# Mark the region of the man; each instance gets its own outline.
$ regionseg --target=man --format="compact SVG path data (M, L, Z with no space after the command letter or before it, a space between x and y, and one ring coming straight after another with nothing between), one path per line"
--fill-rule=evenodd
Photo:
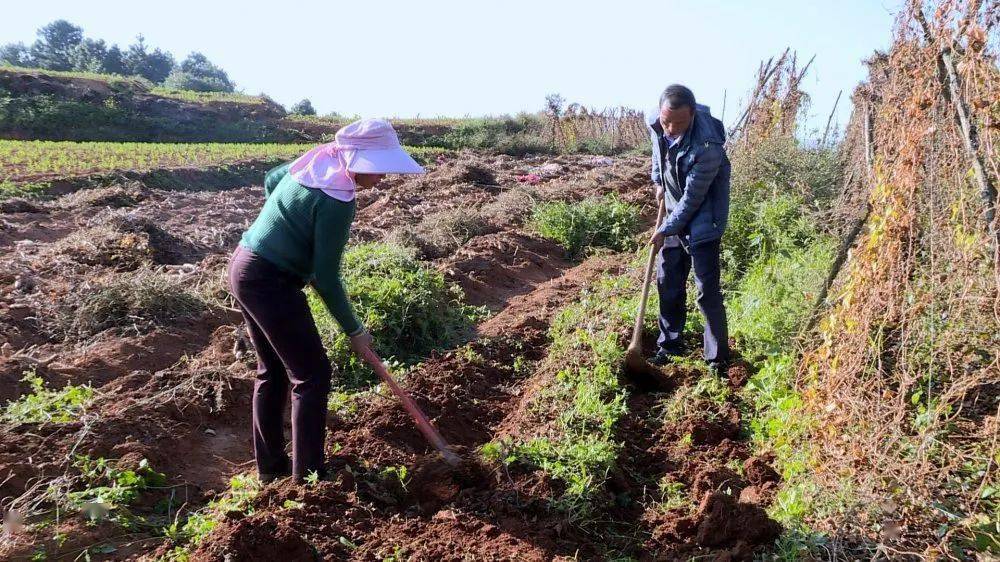
M657 261L657 285L659 296L659 324L658 353L649 361L660 366L684 352L682 337L686 320L686 282L693 265L698 293L697 303L705 319L704 340L704 359L721 373L729 357L727 320L720 283L720 243L728 221L730 177L730 164L724 148L725 132L721 121L712 117L707 107L696 104L693 92L683 85L675 84L666 88L660 99L658 115L650 120L652 147L652 180L656 186L657 202L665 204L665 219L652 237L651 244L660 249Z

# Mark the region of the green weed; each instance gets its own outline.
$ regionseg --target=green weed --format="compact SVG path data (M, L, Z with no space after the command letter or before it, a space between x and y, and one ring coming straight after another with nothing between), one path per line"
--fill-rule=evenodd
M408 469L403 465L391 466L383 468L379 473L379 475L382 479L390 481L401 489L406 491L409 479Z
M665 511L693 507L685 491L686 486L681 482L670 480L665 477L659 482L659 489L661 496L660 507Z
M571 257L580 257L589 249L595 247L609 248L618 251L624 251L631 248L639 228L639 212L636 206L621 201L615 194L600 198L594 198L575 203L559 202L542 203L534 208L532 219L532 225L541 235L555 241L565 248Z
M692 385L686 385L679 388L663 401L659 408L659 414L662 419L675 423L696 416L705 416L712 420L719 416L719 408L727 403L731 394L728 384L716 375L706 372Z
M87 487L83 490L70 492L67 497L71 505L86 509L91 506L100 505L100 511L114 509L131 505L138 499L141 493L151 488L162 487L166 482L165 475L152 469L146 459L142 459L135 468L121 468L116 461L103 458L94 459L87 456L77 456L73 466L78 470ZM91 511L90 516L94 515L96 511Z
M396 246L366 242L348 249L343 261L344 282L357 314L374 338L376 351L384 358L399 363L410 363L420 360L433 350L455 345L470 336L473 322L484 315L483 310L465 304L460 289L446 282L442 274L426 266L403 249ZM309 303L318 328L332 362L339 367L346 388L354 389L368 385L375 380L373 373L350 351L349 340L332 319L318 295L310 290Z
M177 545L165 555L162 560L172 562L187 562L190 558L190 550L205 539L222 521L232 514L252 515L253 511L253 502L262 488L260 481L252 475L244 474L234 476L230 481L230 487L226 492L197 512L189 514L182 522L178 519L162 530L163 534Z
M43 379L33 371L25 371L22 381L30 384L31 392L22 396L18 399L10 402L3 408L2 419L5 423L15 424L26 423L64 423L76 420L85 410L94 397L94 390L88 385L77 386L69 384L58 390L48 389Z
M763 259L754 265L730 295L729 310L731 332L738 342L743 353L749 356L779 352L787 347L804 325L825 279L829 265L834 259L835 247L831 239L817 237L808 247L798 248Z
M551 328L552 346L543 367L564 366L556 371L551 384L540 392L532 406L543 419L541 423L551 427L545 435L517 441L505 441L484 446L481 451L485 457L507 463L520 462L538 467L551 477L563 481L566 486L564 494L555 500L556 507L566 512L570 518L585 517L591 510L592 497L602 486L619 453L620 445L615 439L613 428L626 411L626 390L619 384L618 376L624 350L618 334L636 308L627 276L599 279L590 290L584 291L579 301L566 307L556 317Z
M357 400L357 393L334 389L330 394L328 400L328 409L335 414L342 416L350 416L357 412L358 407Z

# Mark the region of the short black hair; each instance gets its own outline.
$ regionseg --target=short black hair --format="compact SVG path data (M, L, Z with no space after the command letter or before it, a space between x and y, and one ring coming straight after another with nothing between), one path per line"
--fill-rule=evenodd
M663 92L660 97L660 109L667 105L671 109L676 109L687 106L694 110L696 103L695 97L692 91L684 85L678 84L670 84Z

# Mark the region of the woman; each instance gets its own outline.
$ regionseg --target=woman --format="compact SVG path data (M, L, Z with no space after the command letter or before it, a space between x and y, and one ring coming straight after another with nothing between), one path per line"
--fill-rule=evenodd
M386 120L361 120L338 130L334 142L316 147L294 161L269 172L265 182L265 203L258 217L243 236L229 263L229 284L243 314L257 355L258 365L253 401L253 434L256 463L261 480L267 482L290 474L300 481L313 471L323 475L326 413L332 370L302 289L306 283L311 283L340 327L350 338L351 349L360 356L373 341L353 312L338 272L355 212L355 189L375 187L388 173L416 174L425 172L402 148L395 132ZM283 431L284 409L291 388L292 458L289 463Z

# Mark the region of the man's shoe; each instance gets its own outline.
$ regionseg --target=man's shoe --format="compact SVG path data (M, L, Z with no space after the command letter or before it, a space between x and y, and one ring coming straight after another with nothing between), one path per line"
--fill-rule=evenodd
M707 361L708 366L710 371L717 376L723 379L728 378L728 374L729 360L713 360L711 361Z
M672 360L673 355L667 353L661 350L647 360L649 363L657 367L662 366L669 364Z
M650 363L656 366L663 366L670 363L674 357L678 357L684 355L684 351L683 344L680 338L673 340L668 340L659 350L654 356L649 359Z

